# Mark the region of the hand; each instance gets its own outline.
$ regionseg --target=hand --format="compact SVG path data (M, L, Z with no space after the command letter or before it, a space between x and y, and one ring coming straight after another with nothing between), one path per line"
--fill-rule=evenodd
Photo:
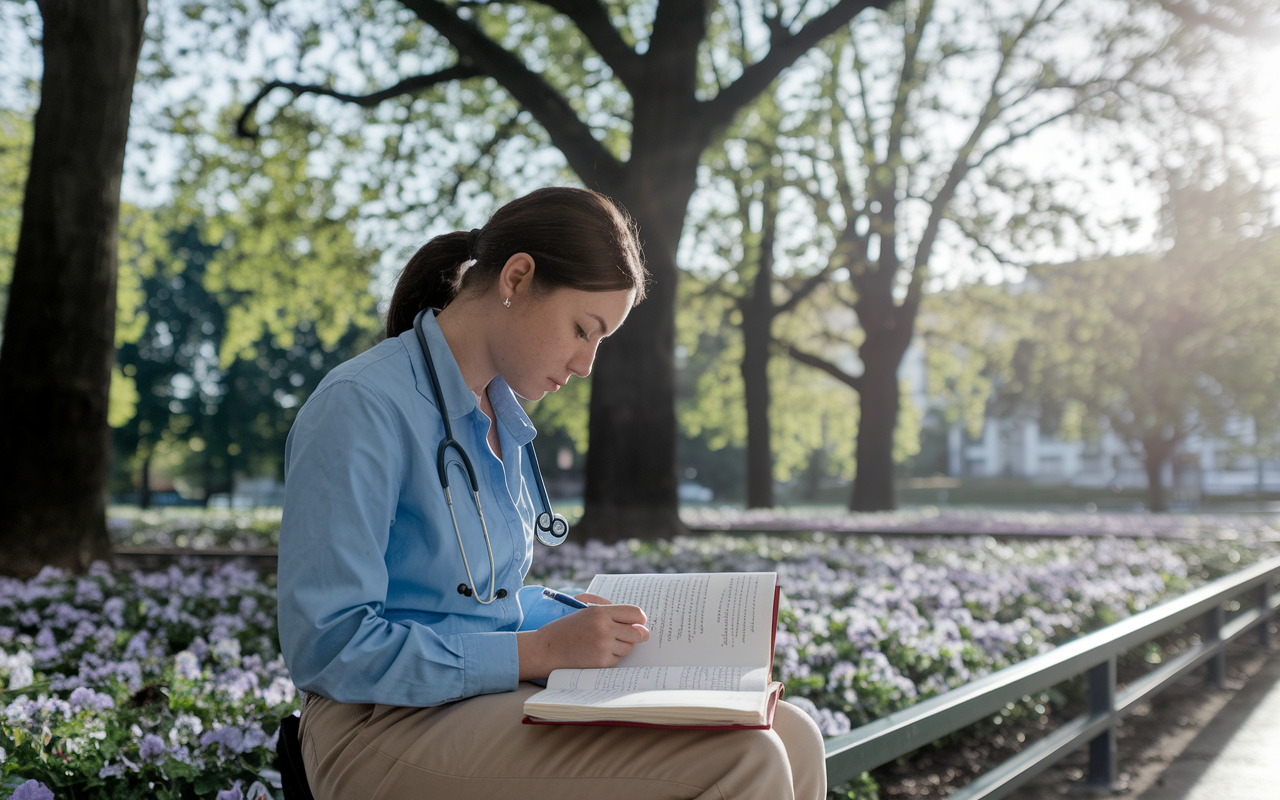
M614 605L604 598L586 593L576 596L582 602L602 604L575 611L536 630L517 633L520 680L547 677L554 668L595 668L612 667L633 650L635 644L649 640L647 617L639 607L631 605Z

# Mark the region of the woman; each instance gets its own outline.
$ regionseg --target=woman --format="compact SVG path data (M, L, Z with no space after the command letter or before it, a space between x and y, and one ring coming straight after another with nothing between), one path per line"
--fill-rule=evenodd
M388 314L387 339L328 374L300 411L286 445L286 492L280 540L279 627L285 661L304 696L301 736L306 771L316 798L596 798L611 792L626 798L760 797L817 800L825 795L821 737L812 721L787 703L780 704L772 731L705 732L631 728L521 725L523 703L553 668L611 667L649 636L642 609L579 594L591 607L575 611L522 585L532 559L535 517L543 511L526 445L536 433L515 397L534 400L589 372L596 350L644 296L645 275L633 225L609 200L588 190L550 187L503 206L482 229L438 236L414 254L398 280ZM471 499L471 481L454 450L440 448L447 430L473 463L480 514ZM449 497L442 487L438 455L450 483Z

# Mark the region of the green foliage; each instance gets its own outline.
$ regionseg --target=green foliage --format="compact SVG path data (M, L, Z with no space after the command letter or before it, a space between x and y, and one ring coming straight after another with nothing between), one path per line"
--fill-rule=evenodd
M114 574L98 565L87 576L69 577L50 569L23 586L13 581L1 587L7 593L22 590L23 602L0 605L0 669L7 673L0 700L7 713L0 721L0 778L6 787L38 779L59 797L128 798L210 798L239 780L245 789L271 768L275 749L269 744L281 717L298 709L294 689L277 648L275 583L231 567L212 573L186 572ZM27 660L27 674L14 664Z
M190 140L179 200L195 216L202 212L201 238L217 247L205 266L204 285L227 308L226 330L219 349L220 366L225 369L237 359L255 359L264 336L281 349L291 349L298 327L305 323L313 327L322 346L331 350L351 328L377 330L378 321L370 288L378 250L358 243L355 232L359 206L339 199L338 183L346 166L340 153L321 159L313 142L323 141L326 131L308 115L288 108L277 117L270 140L258 142L231 139L230 135Z
M13 260L16 251L21 218L22 200L25 189L28 162L32 133L32 128L29 115L21 115L10 109L0 109L0 320L2 320L7 302L9 284L12 278Z
M329 369L368 346L373 334L352 326L332 348L325 345L310 320L302 319L290 333L291 346L279 347L274 336L264 335L256 342L252 357L240 357L224 368L219 358L230 314L224 298L206 289L206 270L220 250L201 241L196 228L168 234L162 247L175 260L141 279L142 307L148 309L139 337L118 347L117 358L123 379L134 382L136 413L115 431L117 462L116 489L126 491L139 484L143 464L158 473L185 476L208 493L231 490L233 473L278 475L285 437L299 407Z
M557 391L546 395L540 400L523 404L540 437L561 433L567 436L578 454L586 453L587 447L591 383L589 378L574 378Z
M1280 254L1280 236L1258 201L1257 189L1233 181L1210 187L1174 186L1167 212L1171 227L1171 248L1160 254L1115 258L1037 269L1034 323L1024 341L1028 356L1015 365L1014 381L1051 410L1057 408L1066 433L1088 433L1088 422L1102 420L1135 449L1161 462L1194 431L1225 437L1240 433L1258 443L1275 447L1275 409L1280 403L1280 320L1274 312L1280 297L1275 265ZM1239 422L1254 420L1257 432L1240 430Z
M1007 380L1020 342L1031 330L1034 315L1024 312L1027 298L1007 284L992 285L977 283L951 290L930 294L923 303L919 332L925 344L928 390L932 404L941 412L945 423L961 423L972 437L980 436L993 392L1001 380ZM1019 395L1021 384L1007 383L1001 386L1006 395Z

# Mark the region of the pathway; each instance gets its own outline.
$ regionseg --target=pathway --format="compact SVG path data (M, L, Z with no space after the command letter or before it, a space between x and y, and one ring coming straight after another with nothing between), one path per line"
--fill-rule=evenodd
M1264 665L1182 752L1156 783L1139 796L1138 800L1280 800L1280 655L1275 655Z

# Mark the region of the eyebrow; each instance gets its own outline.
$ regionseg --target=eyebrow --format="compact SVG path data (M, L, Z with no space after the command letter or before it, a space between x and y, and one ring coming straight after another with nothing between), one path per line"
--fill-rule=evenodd
M603 319L599 316L593 313L589 312L589 316L595 319L599 325L602 336L607 335L607 328L606 324Z

